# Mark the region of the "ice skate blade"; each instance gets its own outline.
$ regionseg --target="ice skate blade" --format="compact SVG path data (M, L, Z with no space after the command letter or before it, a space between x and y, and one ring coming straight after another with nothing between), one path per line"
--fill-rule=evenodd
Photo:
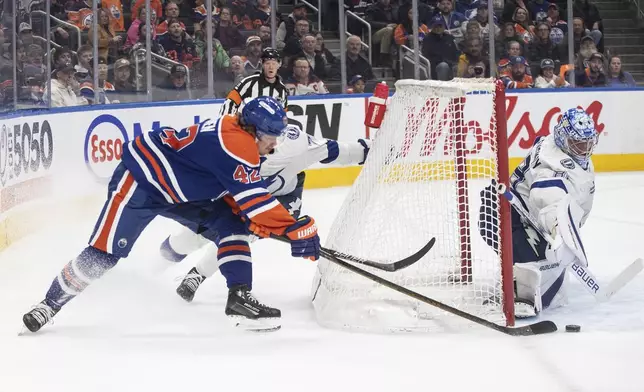
M23 335L26 331L30 331L31 333L35 333L39 331L42 327L34 325L35 319L29 314L25 314L23 317ZM30 323L32 327L31 329L30 327Z
M27 335L31 333L27 327L23 324L24 325L21 325L20 329L17 334L17 336L23 336Z
M231 323L236 327L246 331L255 332L271 332L279 330L282 326L279 324L280 318L272 318L250 319L240 316L227 316Z

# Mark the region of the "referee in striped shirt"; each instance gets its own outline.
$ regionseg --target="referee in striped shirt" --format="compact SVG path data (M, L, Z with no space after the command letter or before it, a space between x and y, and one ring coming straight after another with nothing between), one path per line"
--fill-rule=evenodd
M256 98L262 96L269 96L275 98L287 108L287 101L288 91L277 72L281 65L281 59L277 50L269 47L264 49L261 56L262 64L262 71L248 76L243 79L229 92L221 109L220 116L236 113L239 107L243 101L249 98Z

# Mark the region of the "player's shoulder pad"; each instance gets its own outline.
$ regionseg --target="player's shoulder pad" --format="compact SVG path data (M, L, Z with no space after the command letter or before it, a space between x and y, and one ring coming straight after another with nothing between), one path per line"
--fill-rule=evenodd
M568 155L555 145L553 138L545 138L541 144L535 148L539 148L538 155L538 159L543 169L549 169L555 172L561 172L572 171L580 167L569 155Z
M260 160L259 154L255 140L253 136L241 128L235 115L226 115L221 118L218 133L220 144L223 150L230 156L236 160L251 167L255 167L259 166Z
M271 157L276 158L280 157L283 159L301 154L306 151L308 144L308 135L300 130L300 128L295 125L290 124L286 128L275 149L275 154Z

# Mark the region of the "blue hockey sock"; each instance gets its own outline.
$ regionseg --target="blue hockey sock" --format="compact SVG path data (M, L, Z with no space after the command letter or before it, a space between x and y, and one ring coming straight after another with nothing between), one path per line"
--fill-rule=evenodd
M67 263L52 283L46 295L45 302L54 309L58 310L68 302L83 291L92 281L99 278L108 270L115 266L120 258L104 252L90 246L87 246L78 257Z
M251 253L248 241L247 236L231 235L220 239L216 243L218 247L217 257L220 264L219 270L226 279L228 288L240 285L245 285L252 290L252 274Z
M251 291L252 287L252 265L249 261L234 260L222 264L219 268L222 274L226 279L228 288L241 285L246 285Z

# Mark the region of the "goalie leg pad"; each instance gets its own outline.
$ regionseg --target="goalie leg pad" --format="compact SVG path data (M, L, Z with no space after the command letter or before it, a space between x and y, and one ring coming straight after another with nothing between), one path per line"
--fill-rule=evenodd
M567 304L566 281L566 267L558 262L551 262L547 260L536 262L515 264L514 269L516 292L517 298L535 302L534 303L536 311L539 312L543 309L550 309L559 307Z
M515 302L526 303L533 303L535 315L539 313L542 309L541 294L541 274L537 265L537 263L523 263L519 264L514 264L514 271L516 298ZM521 317L521 314L517 314L517 317Z

